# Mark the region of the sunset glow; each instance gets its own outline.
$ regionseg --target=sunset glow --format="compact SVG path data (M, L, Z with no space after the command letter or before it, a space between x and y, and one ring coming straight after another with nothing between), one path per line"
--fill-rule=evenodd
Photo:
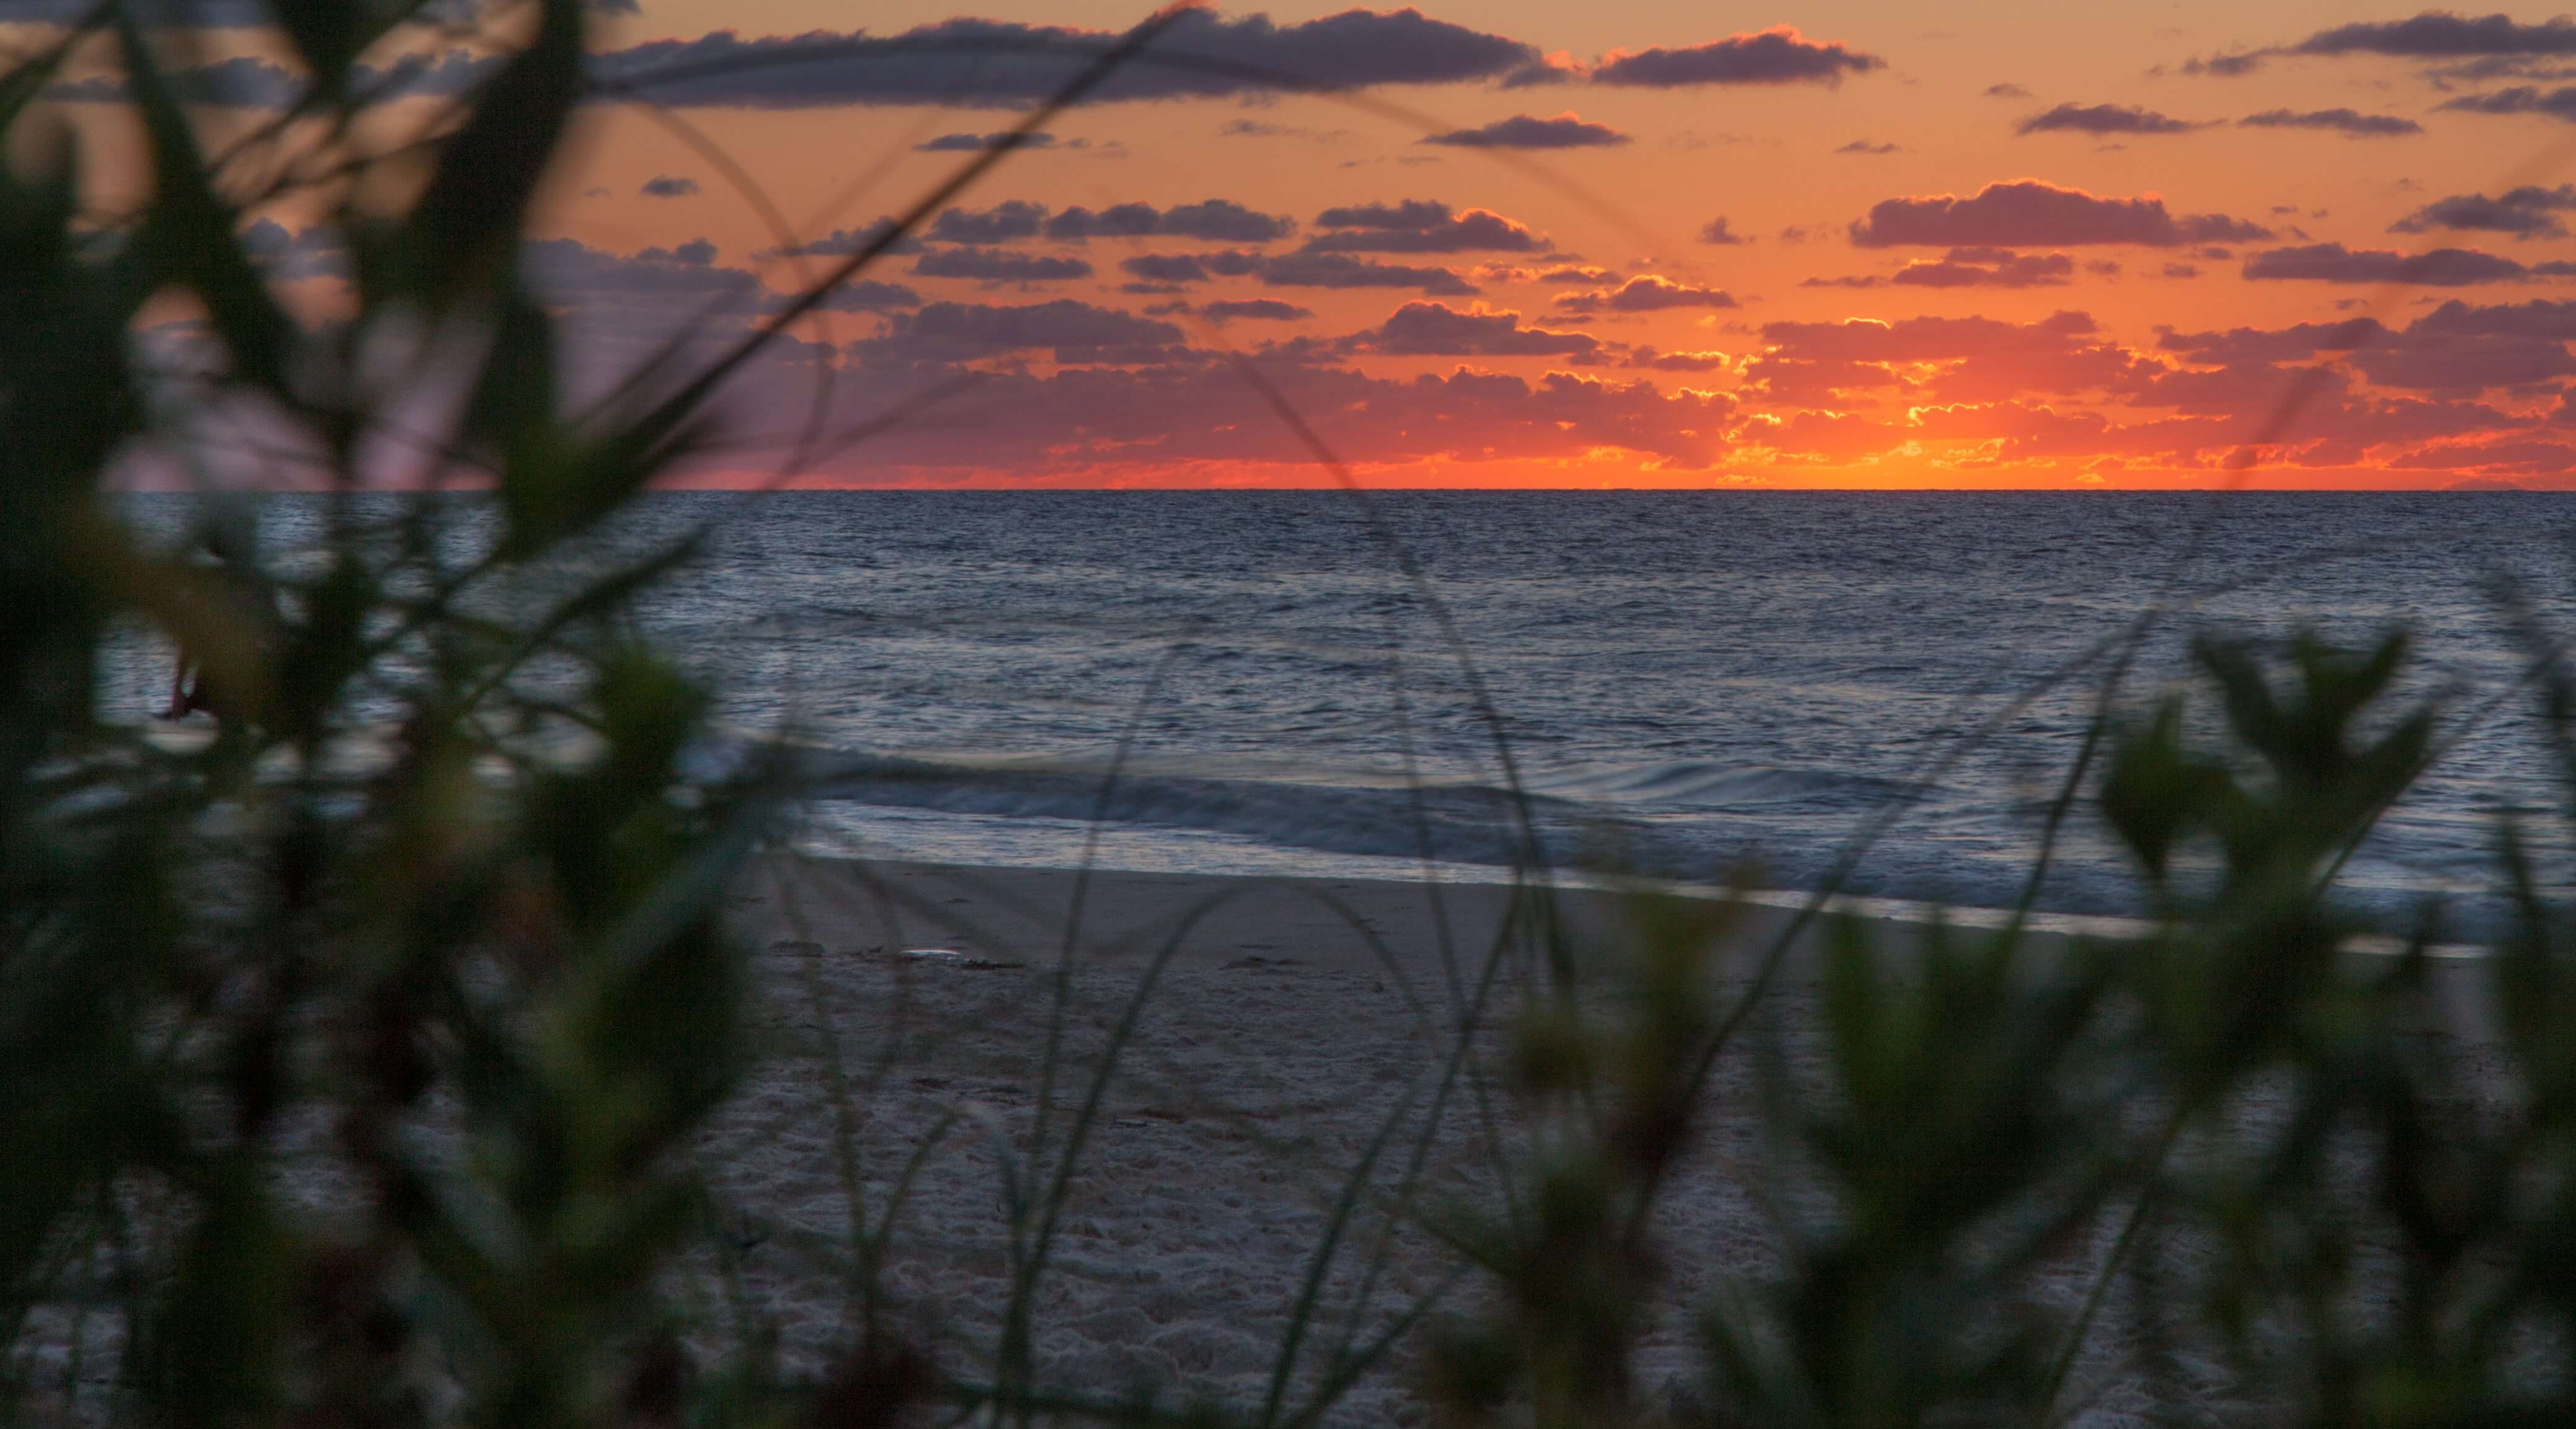
M1677 3L1572 8L1514 1L1417 10L1190 11L1136 64L1031 139L734 384L732 444L692 478L719 485L773 480L801 432L870 430L784 478L792 485L1304 486L1335 480L1238 366L1248 362L1364 484L1384 486L2409 487L2575 481L2576 26L2538 14L2482 17L2322 4L2107 9L1993 1L1938 9L1863 0L1726 19ZM983 148L1142 12L1099 0L980 7L633 0L601 9L592 46L602 87L525 260L537 286L577 319L584 381L603 384L675 333L737 332ZM295 89L275 37L217 30L183 37L211 124L246 128ZM274 212L277 276L317 313L341 280L309 216ZM55 102L102 155L120 148L112 71L101 61L58 86ZM463 85L488 54L413 45L422 89Z

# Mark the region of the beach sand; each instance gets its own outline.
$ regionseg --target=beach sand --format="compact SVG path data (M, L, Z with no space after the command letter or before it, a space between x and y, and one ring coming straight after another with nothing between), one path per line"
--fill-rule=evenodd
M1513 894L1498 886L947 867L784 858L757 869L733 913L759 958L770 1054L706 1148L705 1169L742 1220L743 1271L752 1302L773 1307L789 1363L817 1368L850 1339L850 1186L874 1231L917 1148L935 1141L898 1212L885 1274L897 1323L962 1376L987 1373L1015 1277L1064 1163L1063 1146L1123 1021L1128 1031L1069 1175L1033 1303L1039 1381L1111 1398L1152 1387L1258 1408L1348 1178L1368 1160L1367 1194L1316 1283L1314 1325L1283 1402L1299 1407L1325 1366L1381 1333L1454 1269L1454 1257L1390 1204L1412 1186L1415 1208L1494 1204L1493 1148L1520 1130L1495 1057L1532 959L1501 937ZM1687 1392L1692 1316L1725 1275L1759 1277L1778 1264L1780 1240L1749 1184L1759 1156L1747 1057L1720 1063L1708 1114L1655 1224L1668 1253L1641 1375L1650 1393ZM1418 1361L1408 1348L1379 1364L1329 1422L1412 1422L1420 1416ZM1770 999L1790 1061L1811 1065L1812 933L1797 944ZM1619 894L1576 889L1554 900L1574 947L1613 947L1630 926ZM1718 975L1742 991L1750 955L1788 923L1788 908L1747 908ZM1464 1026L1475 1054L1430 1122L1435 1091ZM2078 1422L2121 1424L2140 1408L2114 1390ZM1902 947L1922 924L1881 917L1877 933ZM2109 1322L2085 1368L2116 1355L2121 1331ZM1481 1007L1475 989L1497 942L1507 949ZM2080 1247L2055 1289L2081 1296ZM2064 952L2062 932L2032 937L2038 959ZM1044 1146L1030 1153L1041 1099L1051 1106ZM1472 1287L1443 1303L1472 1309Z

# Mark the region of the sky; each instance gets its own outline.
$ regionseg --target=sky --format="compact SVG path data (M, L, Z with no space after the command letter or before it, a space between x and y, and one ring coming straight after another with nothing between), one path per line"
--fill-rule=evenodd
M793 447L797 484L921 486L1313 486L1348 477L1375 487L2455 487L2576 484L2576 24L2543 12L2453 13L2355 3L1845 3L1738 6L1460 2L1413 10L1288 5L1184 13L1132 64L833 298L727 395L733 442L693 475L711 485L773 480ZM742 328L964 163L1144 9L1092 0L951 7L922 0L624 0L598 10L592 44L601 91L552 181L523 262L534 286L564 313L594 383L680 332L711 342ZM255 26L205 40L198 96L239 123L293 83ZM259 216L279 282L326 289L335 279L326 223L284 210Z

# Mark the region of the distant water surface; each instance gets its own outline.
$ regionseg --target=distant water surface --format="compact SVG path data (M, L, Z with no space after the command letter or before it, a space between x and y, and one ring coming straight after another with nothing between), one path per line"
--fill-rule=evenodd
M2576 503L2546 495L1531 493L1384 494L1368 508L1335 493L794 493L652 497L622 534L641 541L717 522L711 553L649 605L657 633L723 682L727 729L810 746L812 837L831 845L909 858L1215 871L1406 873L1425 859L1494 870L1515 856L1521 808L1551 856L1692 877L1743 867L1776 886L1812 886L1863 829L1880 828L1850 880L1861 891L1992 905L2013 901L2121 637L2149 608L2163 608L2122 687L2130 707L2173 684L2194 633L2281 637L2300 627L2349 642L2402 622L2418 639L2410 697L2444 699L2448 753L2346 872L2354 895L2391 910L2430 892L2477 901L2501 809L2554 807L2527 695L2496 700L2525 670L2500 616L2496 578L2511 575L2560 629L2576 635ZM2135 886L2087 803L2076 806L2042 899L2067 912L2131 908Z

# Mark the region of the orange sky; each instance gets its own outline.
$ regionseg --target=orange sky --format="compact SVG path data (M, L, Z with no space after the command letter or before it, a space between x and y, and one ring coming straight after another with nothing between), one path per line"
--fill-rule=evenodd
M1372 485L2417 486L2565 483L2576 466L2562 391L2576 374L2576 131L2576 30L2536 13L2460 20L2371 4L1813 3L1724 15L1677 2L1585 7L1514 0L1425 10L1430 25L1306 4L1222 13L1209 25L1328 78L1345 62L1394 76L1326 97L1240 92L1100 102L1048 124L1052 147L1012 156L929 241L870 270L872 288L734 397L744 440L795 428L828 370L832 423L859 423L936 389L946 397L798 478L839 484L1313 484L1324 479L1225 355L1244 353ZM543 219L539 257L602 368L706 310L737 268L791 286L773 227L719 165L631 106L600 105ZM804 241L894 212L964 158L938 139L1001 130L1018 112L987 73L955 81L966 101L939 105L828 60L671 96L668 114L723 152ZM1142 11L1099 1L978 5L643 0L640 13L603 17L595 46L901 31L971 16L1029 26L1119 30ZM715 464L706 480L759 479L776 460L748 447ZM1446 81L1411 71L1456 62L1480 73Z

